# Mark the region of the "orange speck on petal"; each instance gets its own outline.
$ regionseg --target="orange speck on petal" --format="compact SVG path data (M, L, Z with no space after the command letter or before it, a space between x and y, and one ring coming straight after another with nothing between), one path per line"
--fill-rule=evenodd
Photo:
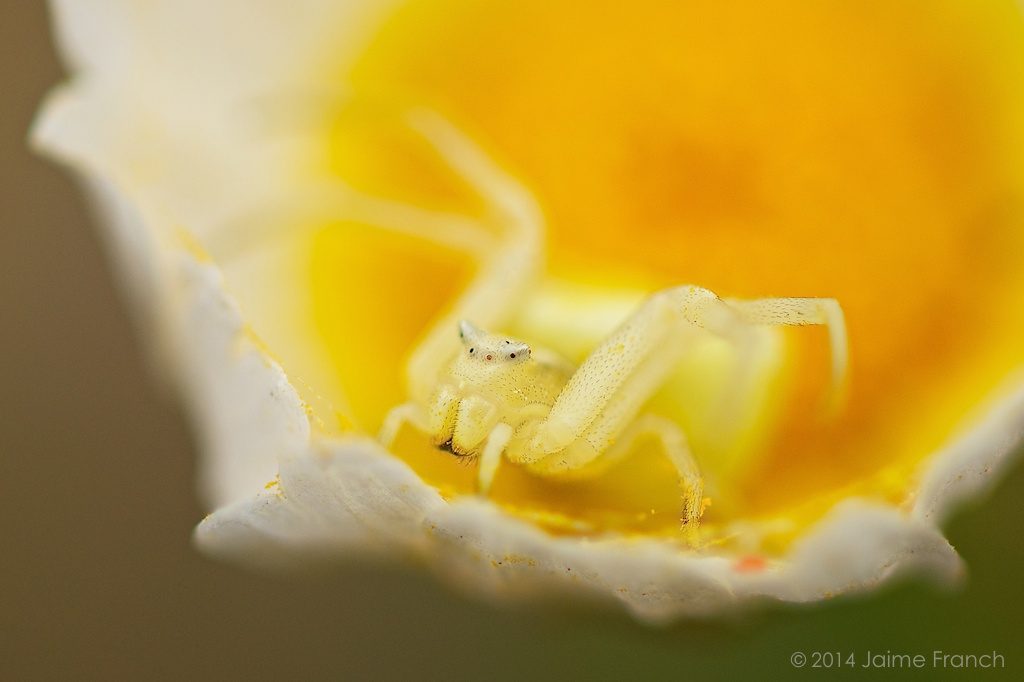
M736 560L732 568L737 572L742 573L751 573L760 572L766 569L767 565L766 561L762 556L754 555L747 555Z

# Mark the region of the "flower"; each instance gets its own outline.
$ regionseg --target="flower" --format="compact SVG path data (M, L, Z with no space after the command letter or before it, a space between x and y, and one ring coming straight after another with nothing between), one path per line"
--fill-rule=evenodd
M571 3L410 2L123 2L54 2L59 38L74 77L50 96L33 133L36 145L78 170L97 201L125 286L166 375L185 395L201 439L203 492L214 511L196 530L197 545L210 554L271 567L369 554L420 561L460 588L500 600L568 593L620 603L642 621L659 622L767 599L804 602L876 587L895 574L916 571L951 581L962 565L939 528L958 503L983 491L1010 462L1024 432L1024 383L1018 374L1024 293L1022 206L1024 23L1015 3L997 1L922 7L796 2L778 6L640 2L581 10ZM387 410L406 399L400 368L418 338L503 246L491 227L493 215L409 125L408 111L438 112L524 185L543 210L550 279L523 297L512 329L577 359L647 291L689 281L732 296L811 295L838 297L848 314L852 360L849 403L833 420L819 414L825 346L814 332L768 334L750 387L724 427L708 410L724 387L736 353L713 343L697 349L655 401L685 428L714 493L699 539L682 539L677 529L678 490L653 445L595 482L553 483L504 466L488 499L471 495L473 475L405 430L390 453L372 438Z

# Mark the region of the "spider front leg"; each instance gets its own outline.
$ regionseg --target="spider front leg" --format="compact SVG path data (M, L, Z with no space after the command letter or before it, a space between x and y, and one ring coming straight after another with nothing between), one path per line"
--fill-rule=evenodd
M752 326L762 324L810 325L824 324L830 327L833 352L834 381L842 382L846 364L845 329L839 305L829 299L762 299L753 301L725 302L711 291L693 286L681 286L655 293L584 361L561 391L547 417L526 424L508 446L509 460L527 465L534 473L551 476L582 469L608 453L636 418L644 404L661 385L685 351L687 339L702 328L739 344L741 354L752 338Z
M686 339L700 327L740 345L740 351L752 339L751 327L760 324L793 325L823 324L830 327L833 352L833 382L842 384L847 363L845 332L841 310L832 299L762 299L733 303L722 300L711 291L694 286L682 286L661 291L652 296L593 352L576 371L560 394L546 418L533 424L528 434L514 442L520 461L534 462L554 454L568 453L567 469L580 466L607 449L608 443L636 416L642 405L661 384L685 350ZM580 440L589 445L593 453L588 455Z
M547 459L546 468L568 470L582 467L605 451L639 412L643 404L664 381L684 352L687 338L699 326L739 340L749 331L729 306L710 291L688 285L656 293L598 346L569 379L546 417L529 425L511 445L510 452L516 461L533 464Z

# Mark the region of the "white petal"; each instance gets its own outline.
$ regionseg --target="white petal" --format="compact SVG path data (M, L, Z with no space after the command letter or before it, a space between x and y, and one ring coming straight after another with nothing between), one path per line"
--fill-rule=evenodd
M1024 373L1017 373L1008 379L1004 388L996 392L1000 397L981 406L979 423L938 453L928 462L915 502L913 511L916 516L937 525L944 523L950 514L964 501L978 498L988 491L1020 456L1024 442Z
M373 441L361 438L333 441L322 441L304 455L286 458L281 463L279 480L263 490L254 498L220 509L206 518L196 530L196 542L204 551L230 559L267 566L304 566L318 560L378 554L408 554L424 548L428 538L422 531L422 521L428 513L446 504L434 490L425 485L407 466L390 455Z
M660 623L686 616L709 615L765 600L806 602L873 588L896 575L915 572L949 583L963 574L959 557L935 527L887 506L850 499L839 506L797 543L787 557L759 572L743 572L730 558L681 552L666 544L651 540L557 538L508 515L487 501L467 498L449 505L403 464L369 440L319 442L311 452L282 462L279 484L251 499L214 512L197 527L196 541L203 550L226 559L276 568L384 554L405 556L423 561L455 588L495 600L550 599L588 599L598 603L619 603L642 621Z
M178 361L177 372L200 434L202 449L210 456L203 458L203 491L210 504L219 505L248 497L276 475L278 460L306 450L311 428L305 407L279 365L265 355L245 327L236 305L224 292L220 272L212 265L198 262L190 254L179 252L175 257L174 279L176 300L165 304L172 318L167 327L173 330L174 356Z

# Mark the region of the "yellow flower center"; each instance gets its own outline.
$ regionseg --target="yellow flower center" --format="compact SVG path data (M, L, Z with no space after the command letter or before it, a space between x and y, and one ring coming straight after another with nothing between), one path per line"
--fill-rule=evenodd
M955 433L972 410L1022 359L1024 280L1024 28L1016 2L682 2L575 3L436 0L406 3L376 34L357 64L338 76L366 100L421 104L436 109L463 128L535 194L547 217L548 272L562 281L593 286L578 305L600 310L602 298L690 282L729 296L822 296L838 298L848 315L852 388L844 413L830 421L817 409L827 382L827 342L819 330L787 330L783 371L774 374L758 425L757 446L728 471L695 448L703 466L722 475L706 517L710 529L747 517L813 518L835 497L855 492L899 501L909 492L917 465ZM352 223L325 225L306 250L314 322L358 424L372 432L390 407L404 401L401 364L420 332L470 279L477 265L453 251ZM509 508L568 532L620 530L670 535L678 530L679 493L672 470L654 444L595 482L547 482L506 465L498 474L492 497ZM328 170L363 191L424 207L479 216L480 206L408 132L371 112L339 114L331 133ZM396 453L447 495L471 492L474 471L405 432ZM554 315L548 339L556 346L560 323Z

